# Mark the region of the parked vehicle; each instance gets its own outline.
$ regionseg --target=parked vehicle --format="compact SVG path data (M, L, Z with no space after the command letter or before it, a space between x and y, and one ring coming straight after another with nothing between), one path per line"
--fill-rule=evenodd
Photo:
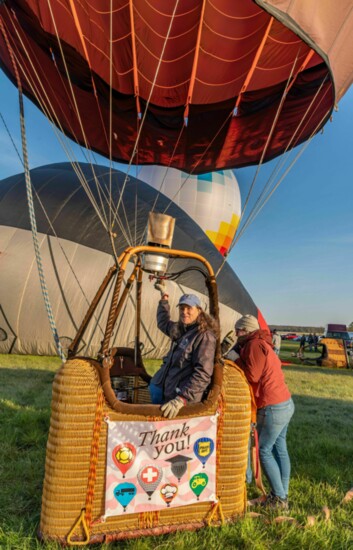
M300 342L300 341L302 337L303 336L296 336L296 337L292 339L292 341L299 342ZM307 341L307 338L306 339Z
M295 333L286 333L288 334L281 335L282 340L293 340L297 338L299 336Z
M338 324L327 324L324 333L323 337L326 338L341 339L345 341L346 348L353 348L353 344L352 339L346 325Z

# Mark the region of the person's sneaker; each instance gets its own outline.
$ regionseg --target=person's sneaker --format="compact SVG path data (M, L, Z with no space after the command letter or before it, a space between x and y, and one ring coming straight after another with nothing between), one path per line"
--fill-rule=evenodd
M285 511L289 510L288 499L283 499L277 496L272 493L270 493L266 498L260 505L268 509L276 509Z

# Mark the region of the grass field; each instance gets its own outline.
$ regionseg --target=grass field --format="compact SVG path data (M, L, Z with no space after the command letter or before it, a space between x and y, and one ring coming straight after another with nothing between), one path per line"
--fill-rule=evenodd
M169 550L238 548L255 550L270 549L353 549L353 501L341 504L344 494L353 486L352 458L353 454L352 422L353 416L353 370L337 370L293 364L284 368L287 382L293 394L296 410L289 430L288 441L292 464L292 478L290 492L291 508L289 514L296 522L276 523L273 515L263 515L256 519L247 516L234 524L219 529L210 528L194 533L180 533L111 544L109 548ZM0 486L0 549L22 550L39 548L50 549L58 548L56 544L40 544L35 537L39 521L46 441L50 415L51 386L54 375L61 362L56 358L1 355L0 360L0 411L1 415ZM281 355L285 359L291 358L291 352L298 347L297 343L283 343ZM313 526L307 526L307 516L314 516L316 521ZM255 488L249 487L249 497L257 496ZM153 371L158 363L154 361L146 365ZM325 520L324 507L328 508L331 517Z

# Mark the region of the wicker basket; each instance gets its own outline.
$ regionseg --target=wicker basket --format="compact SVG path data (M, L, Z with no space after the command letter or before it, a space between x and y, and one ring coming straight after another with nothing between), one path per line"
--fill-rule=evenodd
M251 418L251 401L249 389L243 374L233 363L227 361L223 367L218 366L216 379L206 402L183 410L180 418L187 418L215 414L216 410L220 410L217 440L217 466L216 483L219 502L218 510L210 503L203 502L157 512L110 517L103 523L98 520L104 514L107 426L102 420L108 413L111 420L124 422L157 419L160 410L157 406L124 404L116 400L109 382L109 375L94 360L75 358L63 365L56 375L53 386L52 409L49 436L47 446L40 529L39 536L45 540L57 540L63 543L98 542L166 533L184 529L197 529L211 523L215 524L235 518L245 512L246 499L245 474L247 465L249 430Z

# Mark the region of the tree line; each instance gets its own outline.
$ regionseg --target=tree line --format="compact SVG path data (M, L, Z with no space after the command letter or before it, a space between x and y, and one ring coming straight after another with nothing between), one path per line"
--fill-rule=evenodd
M269 327L271 331L275 329L279 332L284 332L305 333L315 333L319 335L324 333L324 327L304 326L282 325L269 325Z

